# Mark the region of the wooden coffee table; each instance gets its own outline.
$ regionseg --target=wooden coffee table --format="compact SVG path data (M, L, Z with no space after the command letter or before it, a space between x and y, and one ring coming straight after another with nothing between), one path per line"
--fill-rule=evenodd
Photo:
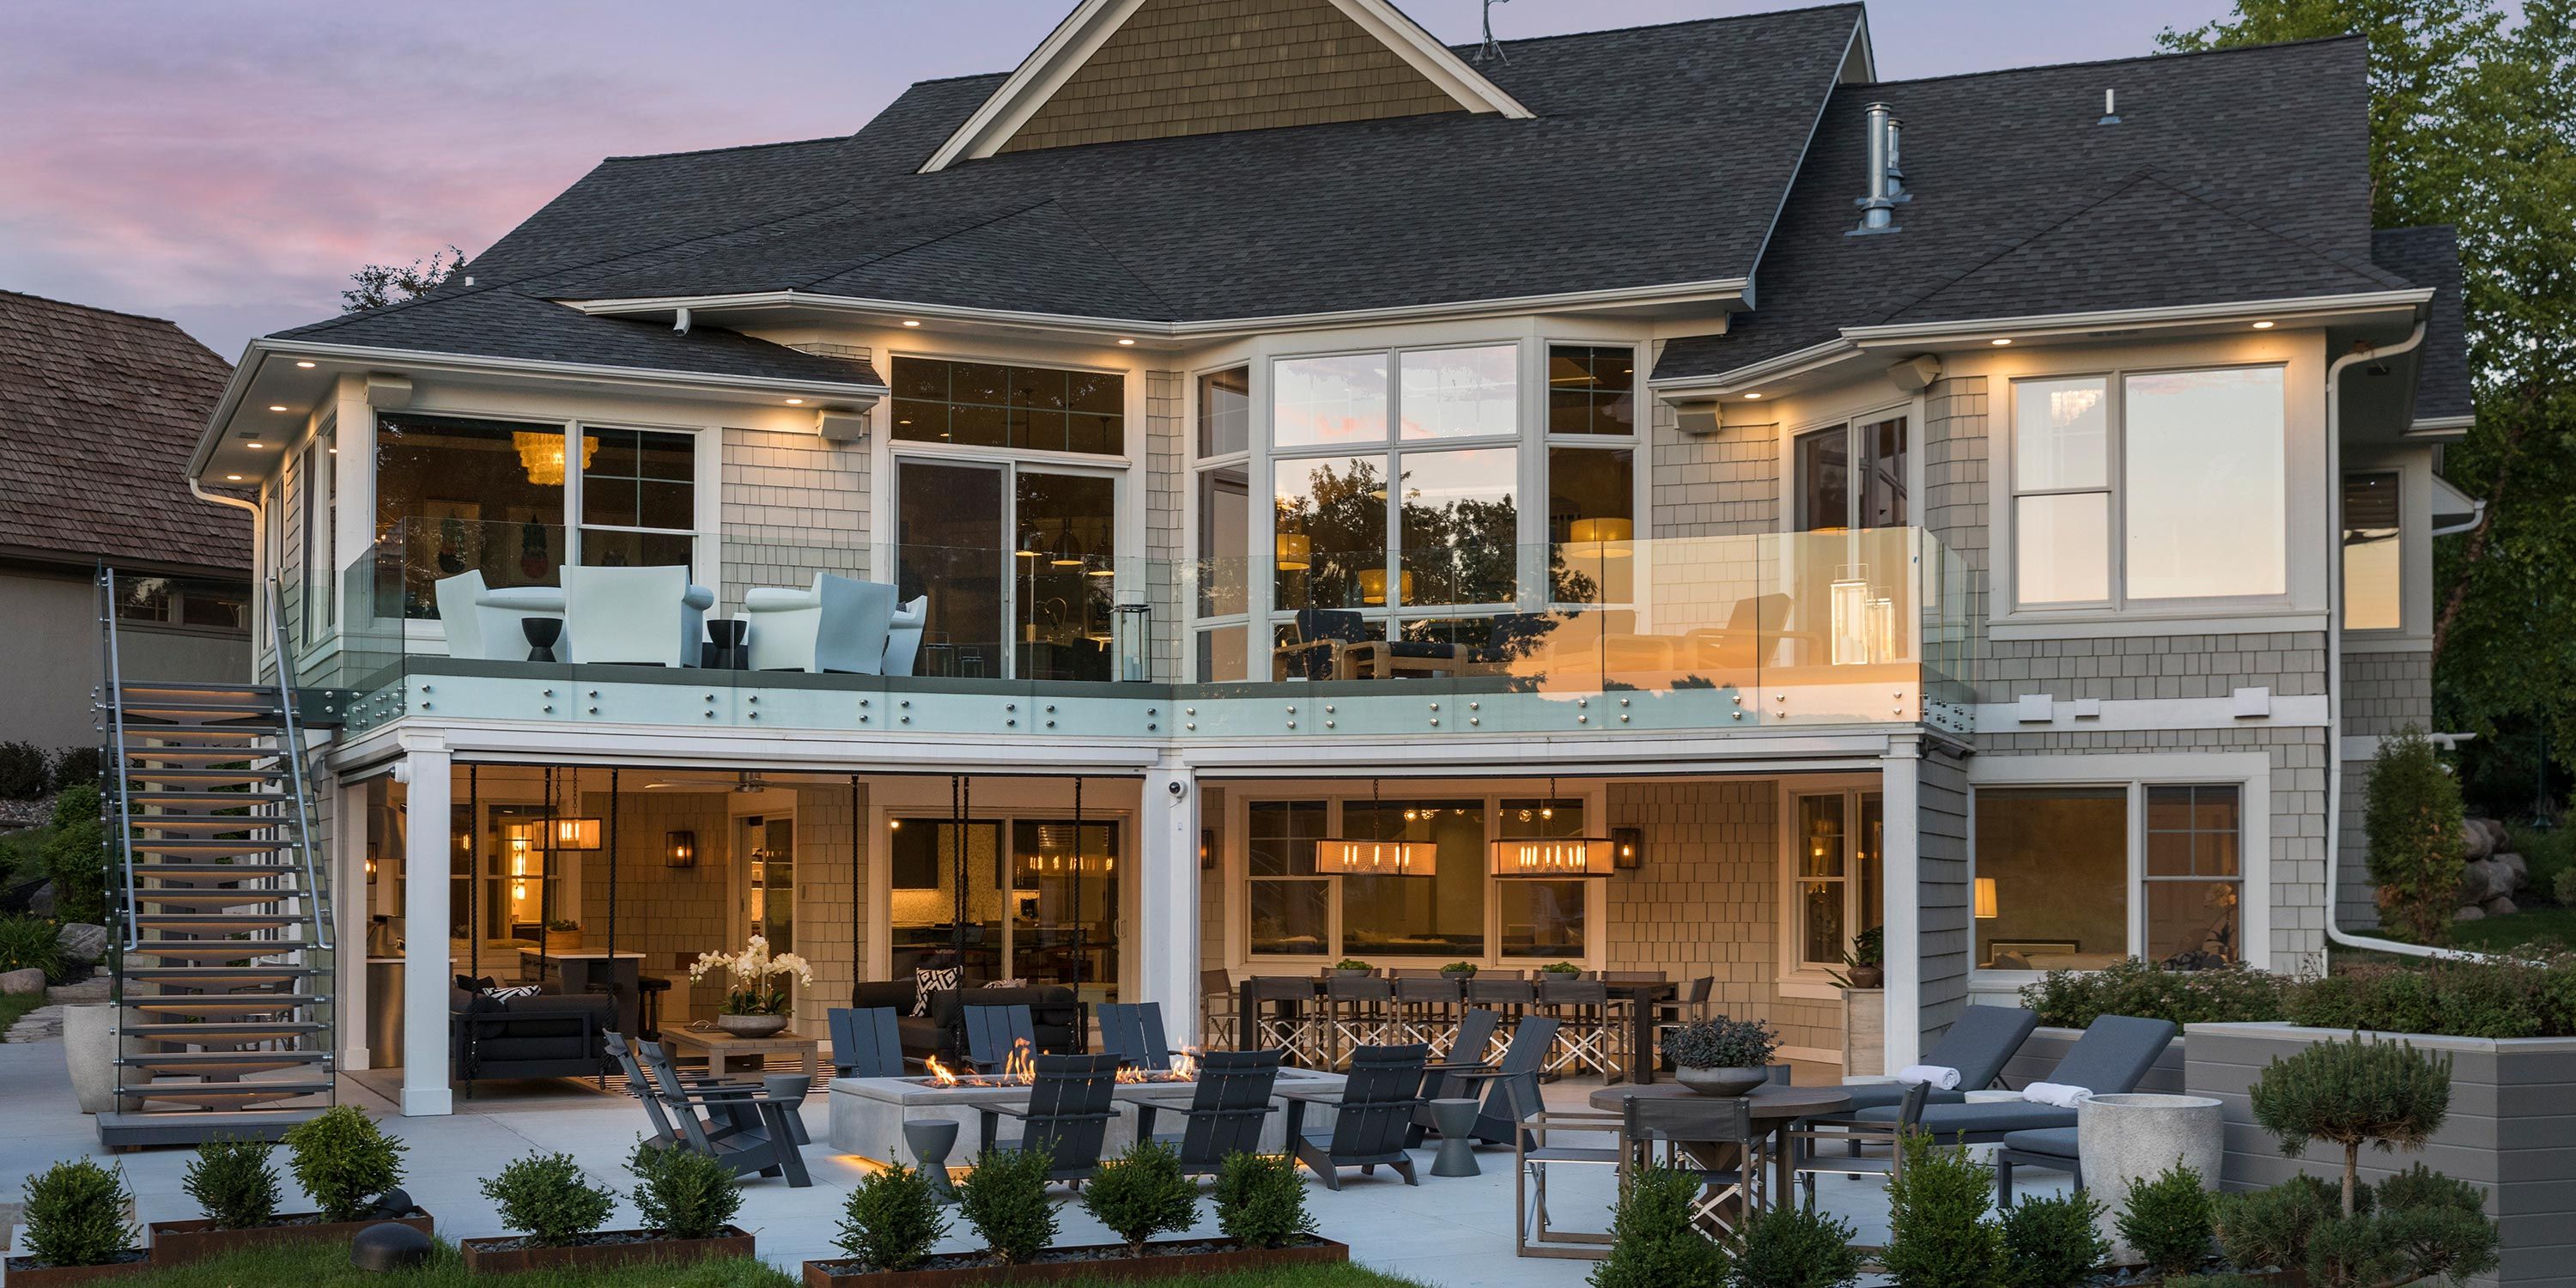
M819 1070L820 1039L783 1032L766 1037L742 1037L719 1030L665 1028L660 1038L675 1060L684 1053L702 1056L707 1062L709 1077L720 1078L727 1076L731 1061L789 1054L801 1056L801 1071L810 1080Z

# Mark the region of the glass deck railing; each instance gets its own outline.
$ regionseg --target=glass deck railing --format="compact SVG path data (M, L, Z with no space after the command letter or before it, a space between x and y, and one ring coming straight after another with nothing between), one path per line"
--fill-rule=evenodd
M401 679L415 673L571 677L599 665L631 678L700 690L697 721L717 718L717 693L757 688L1111 698L1151 694L1164 703L1314 695L1619 695L1617 722L1672 727L1678 705L1644 720L1656 700L1688 694L1689 725L1735 727L1828 721L1957 723L1971 698L1983 610L1980 581L1962 559L1920 528L1443 548L1348 555L1281 541L1277 560L1173 562L1038 549L905 545L744 535L657 538L657 546L544 524L415 518L390 527L338 588L340 632L307 651L303 675L366 693L356 724L382 723L419 698ZM899 624L883 675L792 673L816 647L780 648L789 619L745 608L757 588L810 588L817 573L888 583L919 626L908 642ZM707 626L691 648L681 641L686 606ZM1161 714L1155 732L1173 735L1208 731Z

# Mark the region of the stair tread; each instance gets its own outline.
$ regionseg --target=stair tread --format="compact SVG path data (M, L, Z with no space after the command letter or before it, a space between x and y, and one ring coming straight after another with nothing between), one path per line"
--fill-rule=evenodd
M262 1064L278 1067L327 1062L329 1052L314 1050L289 1050L285 1051L248 1053L232 1052L172 1052L157 1054L132 1054L115 1057L116 1063L128 1067L177 1068L209 1065L223 1067L245 1064Z
M252 879L289 874L301 871L301 865L289 863L269 863L222 865L187 863L137 863L133 869L137 878L156 878L166 882L215 882Z
M128 997L125 1004L128 1008L156 1014L197 1010L212 1011L235 1011L259 1009L296 1009L323 1004L328 999L319 994L281 994L162 995L142 997Z
M236 1020L194 1023L172 1022L125 1024L121 1031L129 1037L143 1037L161 1041L186 1040L197 1037L212 1039L239 1039L245 1035L264 1034L298 1035L323 1031L328 1027L318 1022L285 1020L269 1021Z
M222 724L204 725L159 724L129 725L125 728L128 757L166 748L179 750L246 748L259 740L282 735L283 725L242 722L227 722ZM274 749L261 749L270 754L278 754Z

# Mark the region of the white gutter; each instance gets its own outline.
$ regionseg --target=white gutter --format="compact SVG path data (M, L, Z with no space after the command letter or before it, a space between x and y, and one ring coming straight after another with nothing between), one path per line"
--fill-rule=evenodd
M2341 731L2343 727L2344 686L2339 681L2342 659L2342 574L2339 560L2329 571L2328 644L2325 680L2329 702L2329 736L2327 742L2325 840L2325 928L2329 941L2346 947L2416 957L2455 960L2482 960L2484 955L2355 934L2340 928L2338 913L2342 783ZM2340 473L2340 378L2350 366L2412 351L2425 339L2428 323L2419 319L2408 339L2386 348L2357 350L2333 360L2325 377L2326 432L2330 530L2340 531L2342 520Z

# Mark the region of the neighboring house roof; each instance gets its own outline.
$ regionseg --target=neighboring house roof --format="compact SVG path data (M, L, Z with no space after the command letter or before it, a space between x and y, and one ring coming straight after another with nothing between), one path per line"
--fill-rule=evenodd
M1004 81L1000 74L920 83L850 138L606 161L471 263L481 296L448 289L420 302L290 333L472 353L515 352L542 340L430 315L502 309L555 347L582 348L610 332L562 307L495 304L488 299L611 299L786 289L956 307L1151 320L1221 320L1740 279L1750 274L1821 106L1860 31L1860 6L1837 6L1515 42L1480 70L1537 116L1458 112L1011 152L924 174L916 170Z
M0 505L0 549L79 561L98 559L233 573L247 572L250 545L247 515L191 496L184 480L189 454L231 375L229 365L170 322L0 290L0 478L7 481L6 505Z
M1733 319L1727 335L1678 338L1660 356L1655 379L1715 377L1834 340L1844 327L2007 318L2380 292L2412 284L2374 261L2369 215L2366 43L2345 39L1839 87L1756 278L1756 311ZM1865 109L1885 101L1900 120L1907 201L1894 209L1898 231L1855 236L1864 181ZM2101 124L2105 90L2116 91L2118 124Z
M2448 420L2474 415L2474 398L2469 366L2462 278L2455 230L2449 226L2378 230L2373 237L2373 258L2379 265L2417 284L2434 288L2426 335L2419 352L2414 418L2418 420Z

